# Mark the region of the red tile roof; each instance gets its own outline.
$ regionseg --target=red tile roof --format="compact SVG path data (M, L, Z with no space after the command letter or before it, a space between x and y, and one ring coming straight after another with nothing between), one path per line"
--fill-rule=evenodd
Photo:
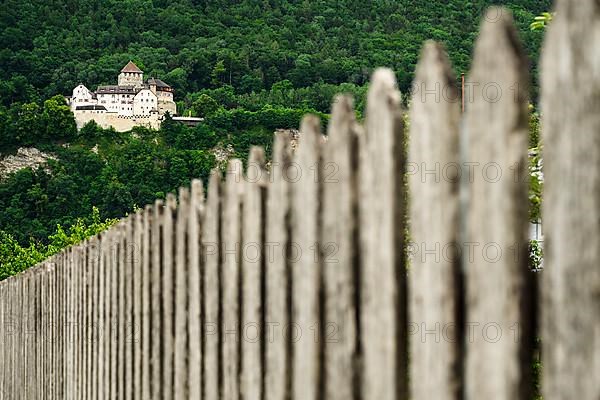
M134 73L144 73L131 61L129 61L125 67L124 66L121 72Z

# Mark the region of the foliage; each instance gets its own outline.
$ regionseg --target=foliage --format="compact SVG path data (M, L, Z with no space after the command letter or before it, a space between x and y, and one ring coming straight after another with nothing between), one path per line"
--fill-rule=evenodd
M529 240L529 265L530 269L535 270L539 270L543 265L543 250L542 246L539 241L533 240Z
M484 10L497 0L448 0L431 2L426 0L373 1L367 4L358 0L296 2L288 0L200 1L189 0L157 1L138 0L118 1L79 0L64 2L51 0L4 0L0 6L0 104L9 107L14 103L30 103L59 94L69 94L77 84L83 83L92 89L95 85L112 83L116 72L131 58L150 76L160 77L175 88L178 99L205 89L232 87L237 95L257 93L270 90L274 84L286 80L296 89L322 84L338 85L345 83L363 86L367 83L371 72L376 66L389 66L395 70L402 92L408 92L421 46L425 39L434 39L444 43L457 72L468 71L472 47ZM536 73L541 34L529 30L530 21L550 7L551 0L508 0L501 2L512 11ZM324 112L328 110L309 103L308 106Z
M17 242L24 246L32 240L47 244L54 225L70 226L76 223L82 211L97 206L101 214L111 218L119 218L132 211L135 204L141 205L150 204L157 198L164 198L166 194L188 184L193 177L207 180L211 169L216 165L214 157L208 149L193 145L194 139L184 142L183 138L178 138L174 146L167 145L169 130L154 131L139 127L128 133L118 133L113 130L103 130L91 124L84 128L94 134L94 139L83 137L67 146L47 144L47 149L57 156L58 160L52 160L43 168L20 170L0 182L0 229L10 233ZM202 136L202 128L191 130L178 124L184 138L190 130L208 144L211 138Z
M0 108L0 152L14 149L16 145L31 146L51 141L57 142L73 140L76 135L76 128L72 113L66 104L64 97L57 95L45 101L41 105L35 102L25 103L14 103L7 109Z
M540 135L540 116L532 107L531 110L529 128L529 171L530 181L529 190L530 209L529 217L531 222L536 222L541 220L541 209L543 186L543 170L542 172L543 163L541 151L542 147Z
M540 15L535 17L533 22L530 25L530 29L533 31L542 30L546 28L548 24L552 21L556 13L544 12Z
M27 247L21 246L13 236L6 232L0 230L0 280L5 279L35 265L40 262L68 247L74 245L107 229L118 221L115 219L107 219L103 221L97 208L93 206L92 213L88 218L89 222L81 218L76 219L75 224L66 229L58 225L54 233L50 235L48 244L31 241Z
M200 117L206 117L211 115L215 113L219 108L219 104L211 97L207 93L203 93L193 102L192 107L196 115Z

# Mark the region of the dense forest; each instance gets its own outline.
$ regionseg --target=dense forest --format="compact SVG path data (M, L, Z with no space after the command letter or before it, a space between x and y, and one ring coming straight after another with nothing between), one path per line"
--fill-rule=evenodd
M276 0L212 1L190 0L34 0L29 2L5 0L0 7L0 99L6 107L17 101L26 102L45 99L57 94L68 94L80 81L91 87L112 82L118 70L131 58L149 75L162 78L174 87L180 101L188 101L188 95L203 89L231 85L238 94L257 93L287 79L295 89L322 84L351 83L364 86L374 66L388 66L396 71L401 90L405 92L409 87L422 42L429 38L445 43L457 72L468 71L472 46L483 11L492 3L503 3L512 10L528 52L533 60L537 59L541 35L528 29L534 17L550 8L551 0L519 0L503 1L477 0L374 0L298 1Z
M82 237L81 232L94 233L110 222L188 183L193 178L206 178L213 167L220 166L216 149L244 159L251 145L263 145L269 153L273 132L280 128L296 128L303 113L317 113L325 125L333 95L341 91L354 95L360 119L370 72L379 65L394 68L402 92L407 94L423 40L434 39L445 43L458 76L469 69L470 56L483 11L492 3L502 3L512 10L530 59L535 93L538 55L543 33L528 29L535 16L550 8L550 0L475 1L461 0L427 1L423 0L323 1L242 0L238 1L167 0L34 0L30 2L7 0L0 3L0 154L11 154L20 146L35 147L56 156L44 168L24 169L0 180L0 264L4 265L17 254L24 254L22 260L5 271L9 275L53 252L60 243L71 243L62 237ZM113 83L119 70L131 58L147 75L159 77L174 87L179 114L205 117L205 123L192 129L167 120L159 131L138 128L122 134L90 124L77 132L72 114L63 99L80 82L93 90L97 85ZM532 148L538 146L536 114L532 119ZM533 182L532 203L539 205L539 182ZM532 208L532 219L537 219L537 207Z

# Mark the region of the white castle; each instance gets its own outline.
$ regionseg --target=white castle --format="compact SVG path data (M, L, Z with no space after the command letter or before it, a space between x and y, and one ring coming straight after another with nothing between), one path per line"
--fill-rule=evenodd
M158 129L165 113L169 112L171 116L176 116L176 105L173 99L173 89L160 79L150 78L144 83L143 72L131 60L118 74L118 85L99 86L95 92L91 92L86 86L80 84L74 89L71 97L65 97L75 117L78 129L79 129L92 120L104 128L114 127L117 131L126 131L135 126L145 126L151 128Z

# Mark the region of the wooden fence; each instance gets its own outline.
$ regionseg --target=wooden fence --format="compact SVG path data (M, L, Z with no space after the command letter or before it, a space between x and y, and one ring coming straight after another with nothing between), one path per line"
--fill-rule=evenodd
M364 127L355 120L351 98L337 96L325 141L317 118L308 116L302 122L299 148L293 153L288 136L276 135L272 160L267 167L262 149L253 148L247 165L231 160L225 179L217 171L211 175L206 199L200 182L121 221L110 230L0 284L0 399L181 399L268 400L533 399L536 338L541 337L544 399L600 399L600 166L600 4L594 0L562 0L544 48L542 90L545 167L545 268L539 280L527 267L527 209L528 67L508 11L494 7L485 16L467 83L467 112L461 117L461 98L445 52L435 43L426 43L417 70L407 130L393 72L376 70L370 86Z

